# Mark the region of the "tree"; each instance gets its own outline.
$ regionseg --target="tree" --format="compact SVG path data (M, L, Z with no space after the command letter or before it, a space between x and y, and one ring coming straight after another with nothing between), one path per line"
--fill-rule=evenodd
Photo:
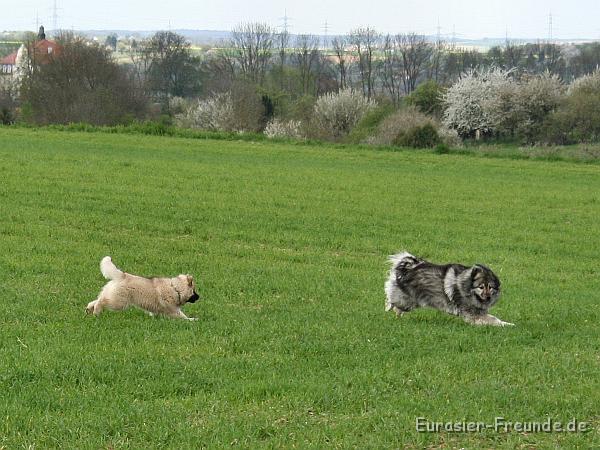
M208 93L224 92L229 91L236 78L235 60L230 49L227 46L213 49L202 61L200 65L200 70L203 87L203 92Z
M21 87L21 99L23 110L28 112L27 120L40 124L58 123L83 122L101 125L108 125L127 122L133 118L144 116L146 104L145 99L124 68L113 61L107 49L70 34L64 34L57 39L61 45L61 51L40 60L31 59L27 67ZM28 54L34 55L35 51Z
M353 45L358 57L358 64L363 94L370 100L374 94L375 88L375 55L381 36L373 29L369 27L357 29L351 32L349 38L350 44Z
M426 40L425 36L412 33L407 34L400 34L396 36L396 40L399 50L401 56L403 77L402 78L405 93L410 94L415 88L420 77L425 69L425 65L429 60L433 51L433 46Z
M141 86L146 84L146 80L151 61L150 55L144 44L132 39L130 43L130 47L129 54L132 70L137 83Z
M292 57L299 71L301 86L303 95L314 94L314 83L311 88L311 83L316 77L316 69L318 68L319 58L319 54L318 49L319 41L318 36L302 34L297 36L296 41L296 47Z
M117 35L113 34L111 34L106 37L105 42L105 46L113 51L116 51L117 47Z
M491 135L498 132L500 127L504 126L512 116L512 107L514 98L515 84L509 72L496 68L469 72L447 90L444 96L444 101L447 105L443 121L446 126L456 130L461 137L472 137L480 134Z
M242 74L247 80L259 85L263 84L268 63L272 55L274 43L274 33L271 27L266 24L260 23L247 23L238 25L232 32L232 40L231 44L233 51L233 55Z
M290 39L290 35L287 31L283 31L274 35L274 39L276 47L278 59L278 63L276 67L276 71L275 75L279 80L279 87L283 90L285 86L285 66L287 59L287 53Z
M148 62L146 78L149 89L159 97L176 96L183 97L196 95L200 92L199 60L191 55L190 46L183 36L169 31L158 31L149 40L143 43L140 52Z
M402 82L401 61L399 57L398 48L394 37L388 34L383 38L382 56L382 62L380 66L382 85L395 106L399 106L402 92Z
M333 39L332 44L335 53L336 59L336 68L339 75L338 82L338 91L344 90L348 88L347 69L347 60L346 47L348 44L346 37L337 37Z

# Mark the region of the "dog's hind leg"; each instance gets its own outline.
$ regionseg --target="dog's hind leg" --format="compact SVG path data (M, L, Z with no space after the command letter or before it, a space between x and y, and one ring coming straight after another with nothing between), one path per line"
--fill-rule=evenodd
M103 297L99 297L98 299L89 303L86 309L87 314L92 314L96 316L100 315L107 300Z
M412 301L410 296L399 287L394 279L390 278L385 285L386 298L385 311L394 311L397 317L401 317L405 313L419 306Z
M122 310L127 308L128 304L124 301L116 301L105 295L101 295L96 301L92 302L88 306L88 312L91 305L92 309L91 312L96 316L100 315L103 309L106 308L117 311Z
M396 317L400 318L403 314L408 312L415 308L413 306L397 305L392 305L391 309L395 312L396 316Z
M86 308L86 312L87 314L91 314L94 313L95 309L95 305L97 304L98 300L94 300L94 301L89 302Z

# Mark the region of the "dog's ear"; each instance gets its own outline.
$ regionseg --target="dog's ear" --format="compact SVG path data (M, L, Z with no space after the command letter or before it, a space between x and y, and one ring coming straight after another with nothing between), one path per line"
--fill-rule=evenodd
M473 266L471 272L471 280L474 280L475 276L480 272L482 271L482 268L478 265L477 264Z
M193 276L189 275L186 275L188 286L190 286L190 288L193 284Z

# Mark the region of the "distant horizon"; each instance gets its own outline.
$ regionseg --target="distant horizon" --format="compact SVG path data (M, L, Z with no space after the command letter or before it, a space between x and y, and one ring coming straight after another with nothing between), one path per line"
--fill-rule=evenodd
M191 28L173 28L169 29L161 28L150 29L114 28L64 28L57 31L70 31L88 33L97 33L102 34L114 32L122 32L146 34L151 34L160 31L184 32L229 34L233 30L217 29ZM458 36L454 37L440 34L441 39L446 41L455 40L458 42L502 41L521 42L549 41L548 37L527 37L517 36L513 37L501 36L492 36L472 37ZM578 37L554 37L551 42L571 42L580 41L593 42L600 41L600 38L580 36ZM321 37L331 36L330 37L346 35L353 30L343 33L328 34L318 33L299 33L289 30L290 35L310 34ZM0 33L12 33L37 32L39 28L35 30L31 29L15 30L0 30ZM55 30L50 29L41 23L47 34L52 35ZM418 33L430 38L435 38L437 34L426 34ZM390 33L391 34L397 34L402 32ZM276 31L276 26L272 28Z
M0 17L0 30L37 30L36 24L44 24L47 30L59 29L91 31L120 30L143 32L161 30L229 31L242 22L264 22L279 30L288 29L292 34L343 35L356 28L369 26L383 34L391 34L413 32L424 35L473 40L507 38L513 40L600 40L600 25L596 22L600 14L600 2L596 0L572 0L567 4L561 0L430 0L423 1L406 0L401 4L392 0L370 0L367 8L364 1L350 0L324 2L320 0L305 0L301 4L285 0L198 2L194 0L174 0L165 8L164 3L157 0L131 0L127 2L108 0L99 3L83 0L22 0L11 5L10 10Z

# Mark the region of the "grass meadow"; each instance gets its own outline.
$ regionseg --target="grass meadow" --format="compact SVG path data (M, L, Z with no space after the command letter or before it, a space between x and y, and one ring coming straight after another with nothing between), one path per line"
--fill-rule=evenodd
M485 158L475 156L254 142L223 141L0 128L0 448L438 448L591 448L600 446L600 313L598 247L600 240L600 165ZM387 254L404 249L438 262L487 263L503 281L503 297L491 313L517 326L508 328L478 328L433 310L419 310L398 319L385 311L383 285L388 271ZM151 317L138 310L87 317L83 310L104 284L98 261L107 254L125 271L143 275L195 274L203 300L183 308L197 323ZM509 422L586 421L586 433L540 433L490 429L476 433L415 431L418 416L434 422L493 422L499 416Z

